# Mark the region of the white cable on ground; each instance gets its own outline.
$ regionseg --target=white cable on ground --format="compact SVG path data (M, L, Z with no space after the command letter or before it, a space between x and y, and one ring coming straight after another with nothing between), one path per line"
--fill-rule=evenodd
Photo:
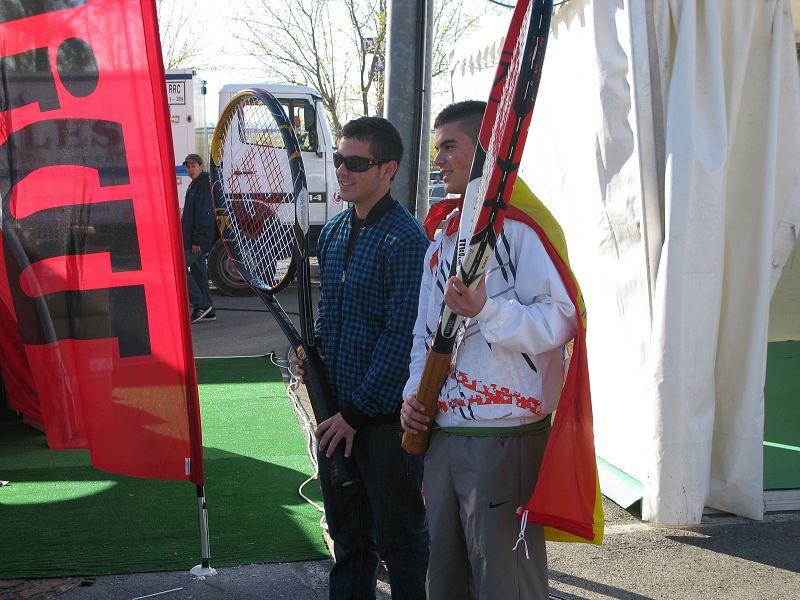
M287 386L287 393L300 422L306 442L307 452L313 467L313 474L300 485L297 491L299 496L323 514L320 525L323 529L328 529L324 523L324 508L319 504L304 494L303 488L310 482L318 479L317 442L314 432L314 427L310 417L303 406L297 394L300 382L289 366L288 356L285 365L277 361L273 352L269 356L271 362L280 369L288 374L289 382Z

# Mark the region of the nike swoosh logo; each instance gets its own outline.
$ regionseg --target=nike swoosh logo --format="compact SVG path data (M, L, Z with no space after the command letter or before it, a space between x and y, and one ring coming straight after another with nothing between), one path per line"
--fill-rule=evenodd
M494 503L490 501L489 504L489 508L492 509L508 503L508 501L498 502L500 503Z

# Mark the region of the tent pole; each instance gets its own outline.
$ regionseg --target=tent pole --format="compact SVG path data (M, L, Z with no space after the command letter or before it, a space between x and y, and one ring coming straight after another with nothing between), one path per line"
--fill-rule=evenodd
M194 567L189 571L192 575L205 577L218 574L210 565L210 549L208 529L207 509L205 499L204 487L200 485L196 485L196 490L198 502L199 524L201 547L201 564Z

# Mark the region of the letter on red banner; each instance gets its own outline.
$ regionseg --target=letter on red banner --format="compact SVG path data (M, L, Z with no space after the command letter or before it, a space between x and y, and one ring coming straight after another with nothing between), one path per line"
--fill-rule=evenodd
M0 362L11 405L43 425L51 448L89 448L95 467L132 476L203 482L201 434L196 379L189 326L184 262L174 180L174 166L154 3L146 0L42 0L3 2L0 8L0 191L3 242L0 246Z

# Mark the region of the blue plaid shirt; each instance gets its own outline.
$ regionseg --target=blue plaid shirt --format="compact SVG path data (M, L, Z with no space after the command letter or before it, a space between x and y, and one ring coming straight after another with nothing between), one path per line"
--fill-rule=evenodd
M408 368L424 258L429 242L421 226L408 211L387 194L371 211L357 237L348 262L347 255L353 207L330 220L322 230L317 245L321 276L321 293L315 329L325 356L326 372L343 417L353 427L396 421L402 401L402 391L409 374ZM376 221L372 216L385 209Z

